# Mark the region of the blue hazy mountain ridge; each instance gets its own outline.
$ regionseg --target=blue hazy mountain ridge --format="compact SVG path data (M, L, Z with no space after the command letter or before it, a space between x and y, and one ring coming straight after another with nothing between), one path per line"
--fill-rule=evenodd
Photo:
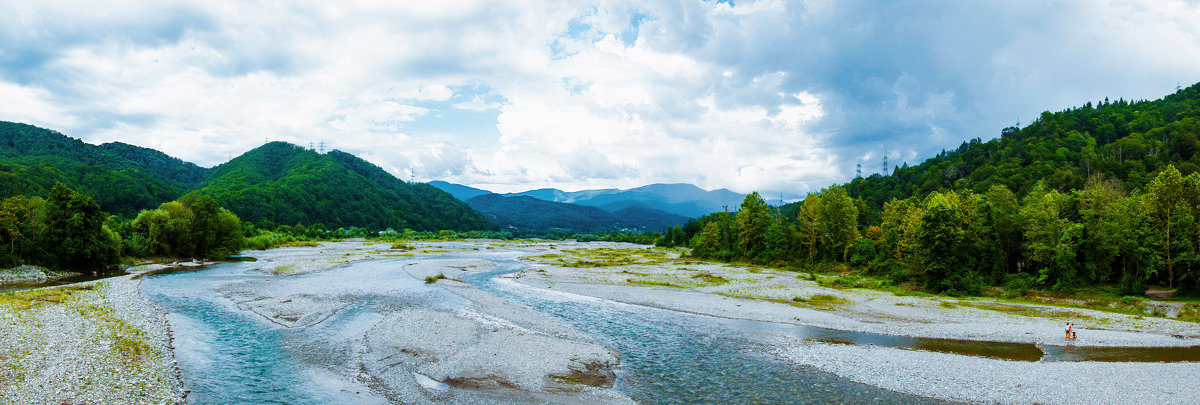
M662 231L671 226L679 226L688 221L685 217L642 207L633 207L613 213L596 207L542 200L531 196L510 196L492 193L481 195L468 199L466 203L489 219L500 225L501 229L521 233L535 233L553 231L591 232L617 230Z
M458 184L450 183L443 181L430 181L427 184L446 192L455 198L464 201L477 196L491 193L493 192Z
M708 191L691 184L678 183L674 184L653 184L626 190L616 189L601 189L567 192L551 188L532 190L524 192L507 194L528 196L548 201L569 203L599 207L610 212L615 212L628 207L641 207L658 210L690 218L698 217L714 212L722 211L727 207L734 209L743 201L744 195L725 189Z

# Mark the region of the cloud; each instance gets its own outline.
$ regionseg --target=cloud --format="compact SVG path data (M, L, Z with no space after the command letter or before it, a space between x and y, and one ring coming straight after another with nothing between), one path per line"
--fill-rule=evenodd
M851 178L857 161L873 173L886 150L890 164L912 163L971 138L991 139L1005 126L1034 119L1042 110L1057 110L1107 97L1156 98L1200 78L1200 5L1188 1L1088 0L969 3L765 0L740 2L595 0L527 1L457 0L452 2L317 2L259 3L212 1L81 4L50 2L0 5L0 119L29 122L94 142L117 140L155 148L202 165L214 165L269 140L320 142L365 157L403 178L437 179L509 189L632 187L654 182L691 182L703 187L784 192L787 199Z

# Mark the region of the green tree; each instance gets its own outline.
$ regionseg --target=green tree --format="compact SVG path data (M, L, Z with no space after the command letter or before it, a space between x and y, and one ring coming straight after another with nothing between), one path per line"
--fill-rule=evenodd
M1080 246L1083 257L1083 274L1088 282L1101 283L1109 280L1120 255L1122 239L1128 236L1122 228L1121 211L1122 199L1128 198L1121 183L1114 179L1107 179L1100 175L1093 175L1083 190L1078 192L1080 220L1084 228L1085 234Z
M761 196L755 191L746 196L736 216L738 230L739 244L746 257L756 257L765 249L766 233L772 221L769 207Z
M808 264L811 265L815 263L815 256L821 236L816 207L818 206L820 197L814 194L808 194L801 204L797 216L799 223L799 233L804 252L808 259Z
M968 231L965 226L966 219L954 195L950 197L934 192L928 197L925 209L917 232L918 242L916 249L924 268L924 283L927 288L934 291L944 291L952 295L967 295L976 293L978 289L973 260L969 251L962 248L969 243Z
M1022 231L1018 222L1018 213L1020 207L1014 194L1005 185L993 185L987 191L984 197L988 217L1004 260L1004 267L1006 274L1015 270L1022 237Z
M1025 231L1025 256L1031 260L1035 265L1046 267L1052 266L1058 244L1066 225L1060 214L1060 206L1062 202L1062 195L1053 190L1046 191L1040 184L1024 198L1020 213L1021 224Z
M1178 222L1174 217L1179 214L1177 210L1185 199L1183 178L1173 165L1169 165L1147 185L1147 192L1145 196L1146 207L1156 227L1163 235L1162 253L1164 258L1163 263L1167 271L1168 286L1173 288L1175 279L1174 264L1172 242L1178 242L1173 240L1173 236L1177 238L1179 233ZM1177 235L1172 235L1173 231Z
M104 271L109 269L118 262L120 240L113 240L116 234L102 226L107 217L93 200L58 183L52 189L46 203L46 229L41 238L41 245L55 247L45 252L44 263L53 268L75 270Z
M821 192L821 197L816 207L817 225L826 245L836 257L845 262L853 245L860 237L858 227L858 209L842 187L838 186L833 186Z
M693 253L699 256L707 256L715 253L721 250L722 239L721 230L721 226L716 222L710 222L696 235L696 240L693 247L694 251Z

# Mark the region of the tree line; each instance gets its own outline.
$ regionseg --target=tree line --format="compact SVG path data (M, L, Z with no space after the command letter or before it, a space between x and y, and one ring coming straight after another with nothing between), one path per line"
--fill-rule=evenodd
M11 267L28 264L64 271L86 271L98 274L113 272L122 257L164 257L223 258L238 252L244 245L243 224L237 217L210 198L191 192L178 200L161 204L157 209L141 211L136 218L128 220L106 214L94 200L57 182L46 198L15 195L0 202L0 240L6 248L0 254L0 267Z
M861 224L862 200L850 197L842 186L833 186L805 197L793 216L783 216L756 192L747 196L737 211L710 214L668 231L657 243L668 246L689 245L697 257L791 265L808 268L842 264L887 279L896 284L911 283L931 292L970 296L989 286L1064 291L1093 286L1113 286L1118 294L1142 295L1150 284L1178 288L1179 294L1200 294L1200 172L1184 176L1170 164L1141 189L1129 192L1121 181L1096 173L1079 190L1061 192L1038 182L1023 196L998 183L980 194L969 190L936 192L886 202L878 221Z

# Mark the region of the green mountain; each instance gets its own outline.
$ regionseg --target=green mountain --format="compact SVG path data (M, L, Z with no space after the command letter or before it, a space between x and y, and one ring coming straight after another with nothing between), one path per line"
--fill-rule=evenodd
M9 196L17 194L47 196L55 182L62 182L69 187L93 198L104 211L128 215L136 214L139 210L157 207L160 203L178 198L206 174L207 170L165 155L157 151L124 144L91 145L55 131L24 124L0 121L0 195Z
M327 228L357 226L435 231L440 230L478 230L495 229L495 225L463 203L429 185L405 183L372 164L347 153L338 151L322 154L283 142L272 142L250 151L214 169L213 173L201 185L200 192L213 198L244 220L254 222L265 220L280 224L324 224Z
M203 168L193 163L184 161L156 150L118 142L109 142L98 146L103 149L129 160L135 164L137 168L157 177L164 179L183 189L191 189L196 187L212 172L212 168Z
M1184 176L1200 170L1200 107L1200 83L1157 100L1149 101L1104 100L1054 113L1044 112L1033 122L1023 128L1005 127L998 138L986 141L976 138L962 144L955 150L945 151L915 166L896 167L889 176L873 175L866 178L856 178L845 185L850 196L862 199L868 211L859 222L865 224L878 223L879 211L884 203L894 198L902 199L912 196L923 196L933 191L964 190L983 193L993 185L1004 185L1019 196L1027 193L1040 181L1048 188L1063 191L1083 188L1088 178L1097 173L1120 180L1128 190L1143 189L1154 176L1169 164L1174 164ZM795 214L796 202L785 208L785 213Z

